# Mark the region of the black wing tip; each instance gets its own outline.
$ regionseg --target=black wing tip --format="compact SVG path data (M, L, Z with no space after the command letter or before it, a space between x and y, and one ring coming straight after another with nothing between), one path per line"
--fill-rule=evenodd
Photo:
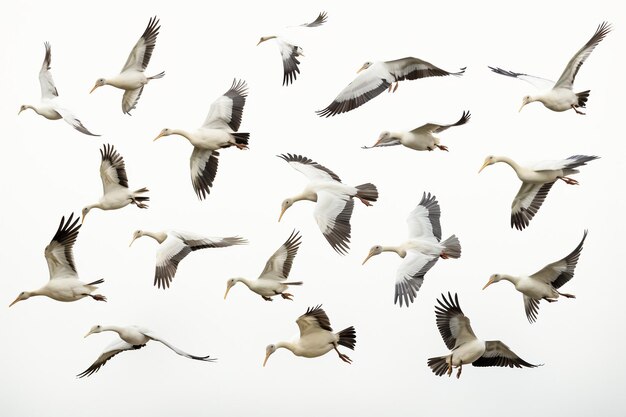
M322 304L318 304L317 306L312 307L308 307L304 315L309 315L316 312L320 311L324 312L324 310L322 308Z
M236 76L233 80L232 84L228 91L225 93L234 92L241 96L241 97L246 98L248 93L248 85L246 81L242 79L237 79Z

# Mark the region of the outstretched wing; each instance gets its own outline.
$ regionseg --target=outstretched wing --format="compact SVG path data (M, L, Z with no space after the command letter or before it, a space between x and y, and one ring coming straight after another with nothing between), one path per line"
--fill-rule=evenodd
M122 98L122 109L124 114L130 115L130 111L136 108L136 106L140 98L143 91L143 86L133 90L126 90Z
M106 194L120 187L128 188L128 183L124 160L120 154L115 149L112 145L106 143L100 151L101 157L100 174L103 186L103 193Z
M301 236L298 231L294 230L289 237L268 260L259 278L279 280L285 280L289 275L292 264L301 243Z
M194 147L190 160L191 181L195 192L200 200L204 199L208 196L217 172L219 160L218 161L219 152Z
M277 156L287 162L295 169L302 173L310 180L332 180L341 182L340 178L331 170L304 156L293 154L282 154Z
M441 238L441 233L440 218L441 210L435 196L424 192L420 202L407 218L407 222L409 229L409 237L412 238L435 239L440 242Z
M77 224L79 220L78 216L72 223L74 213L72 213L67 220L63 216L55 235L46 247L44 253L48 265L49 271L50 279L73 277L77 277L73 254L73 247L79 232L81 224Z
M399 303L401 308L404 304L408 307L415 299L420 288L423 283L425 274L432 268L439 258L438 256L426 255L416 250L409 250L397 270L395 286L394 304Z
M126 342L122 340L116 340L105 349L102 353L91 366L82 372L77 375L78 378L82 378L91 375L96 372L104 365L113 357L119 353L124 351L131 350L136 350L141 348L145 346L145 344L141 345L133 345Z
M217 360L217 358L210 358L210 355L204 356L199 356L193 355L183 351L172 345L166 341L157 336L154 332L150 331L142 331L143 334L153 340L161 343L179 355L183 356L190 359L198 360L202 361L213 362Z
M456 122L452 124L445 125L441 125L432 123L426 124L411 131L411 133L417 133L415 134L424 133L439 133L444 131L451 127L464 125L471 119L471 115L469 111L464 111L460 119Z
M302 55L302 50L299 46L293 45L280 38L276 38L276 42L279 48L283 65L284 74L283 79L283 85L287 86L295 81L300 72L299 67L300 62L297 58Z
M469 318L464 315L460 307L457 293L453 299L448 291L448 298L442 293L442 300L437 299L438 305L435 306L436 320L437 326L444 341L448 349L452 350L457 347L468 342L477 339L471 327Z
M41 90L41 95L42 99L50 99L58 96L58 92L53 80L52 75L50 72L51 66L51 45L47 42L45 42L45 56L40 70L39 77L40 84Z
M546 266L531 276L531 278L537 279L552 286L557 289L572 279L576 267L582 251L583 245L587 235L587 230L585 230L582 239L576 248L569 254L563 258Z
M495 366L502 367L519 368L526 367L533 368L539 366L528 363L519 357L506 345L500 341L486 341L485 344L486 349L482 356L472 363L473 366L482 367L490 367Z
M511 218L511 227L514 227L518 230L522 230L529 225L530 222L541 206L555 182L541 184L527 183L523 182L519 190L512 203Z
M449 76L450 75L460 76L464 74L466 68L462 68L457 72L451 73L436 66L426 61L412 57L407 57L401 59L385 62L388 70L392 74L396 81L408 80L412 80L429 77Z
M79 119L74 116L70 111L59 107L55 107L55 111L61 115L63 119L75 129L84 134L92 136L101 136L96 134L91 133L82 123Z
M327 315L320 305L313 307L309 307L305 313L296 320L297 323L300 330L300 337L304 337L308 334L313 333L320 330L324 330L332 332L329 319Z
M150 19L148 24L142 35L137 42L131 52L121 72L131 69L138 71L144 71L149 63L150 59L156 43L156 39L160 29L159 20L156 16Z
M523 73L519 73L512 71L505 70L498 67L494 67L488 66L494 73L505 76L518 79L526 82L530 84L539 89L544 90L551 89L555 85L554 81L540 77L530 75Z
M524 307L527 318L530 323L535 322L537 318L539 310L539 300L534 299L523 294Z
M354 205L353 199L350 196L326 191L319 191L317 194L317 202L314 212L314 216L322 233L334 250L341 255L345 255L349 249L351 230L350 220Z
M319 13L318 17L313 21L309 23L305 23L299 26L308 27L316 27L320 26L325 23L326 23L327 19L327 12L324 11Z
M207 116L202 127L216 129L220 129L238 131L241 123L242 115L246 100L247 94L247 86L246 81L234 79L230 89L212 103Z

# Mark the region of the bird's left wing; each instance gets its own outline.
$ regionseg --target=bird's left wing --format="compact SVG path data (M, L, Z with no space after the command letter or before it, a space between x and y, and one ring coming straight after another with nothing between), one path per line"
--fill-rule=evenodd
M212 187L218 167L219 159L218 161L219 152L194 147L190 160L190 165L191 179L194 190L200 200L205 199L210 193L210 187Z
M130 54L121 72L131 69L138 71L144 71L149 62L156 43L156 39L160 29L159 20L156 16L151 18L145 30L140 38L135 45Z
M354 202L350 196L325 190L317 192L317 202L314 212L314 216L322 233L334 250L341 255L345 255L349 248L351 229L350 220L354 206Z
M452 73L442 69L430 63L414 57L407 57L401 59L390 61L386 61L385 63L389 71L394 77L395 81L410 80L429 77L440 76L447 76L451 75L460 76L464 74L466 68L462 68L457 72Z
M519 368L526 367L533 368L539 366L528 363L515 354L507 345L500 341L485 341L485 351L482 356L472 363L473 366L482 367L490 367L495 366L502 367Z
M298 231L294 230L289 237L268 260L259 278L280 280L284 280L288 277L294 259L301 243L301 236Z
M140 349L146 345L133 345L126 342L122 340L116 340L105 349L102 353L91 366L84 371L78 374L77 377L82 378L86 376L89 376L96 372L104 365L113 357L119 353L125 351L129 350L133 350Z
M58 96L58 92L54 83L52 76L50 72L51 66L51 45L47 42L44 43L46 52L39 74L39 78L41 90L41 95L42 99L50 99Z
M122 109L124 114L130 115L130 111L136 108L136 106L140 98L143 91L143 86L136 89L130 90L126 90L122 98Z
M576 77L577 73L582 65L594 49L605 37L612 29L611 25L606 21L599 25L595 33L583 47L571 58L562 74L555 84L555 88L561 88L572 89L575 77Z
M397 270L395 286L394 304L399 303L401 308L404 304L408 307L414 300L424 280L425 275L434 265L440 257L432 255L426 255L416 250L408 250L406 255Z
M327 12L324 11L319 13L318 17L313 21L309 23L305 23L299 26L308 27L318 27L325 23L327 20Z
M332 332L329 319L327 315L320 305L313 307L309 307L305 313L296 320L297 323L300 330L300 337L306 336L308 334L313 333L321 329Z
M50 279L73 277L77 276L73 255L73 247L79 232L81 224L77 224L79 220L78 216L72 223L73 217L73 212L67 220L63 216L55 235L46 247L44 253L48 265L49 271Z
M168 288L176 273L179 262L183 260L192 250L181 238L173 234L168 234L166 239L159 247L156 254L156 262L154 284L156 287L165 289Z
M101 135L94 134L89 131L76 116L73 115L69 110L57 107L55 107L55 111L61 115L64 120L74 128L80 132L87 135L94 136L99 136Z
M192 251L208 248L219 248L237 245L248 244L247 240L237 236L229 237L207 237L184 231L177 231L171 233L181 239Z
M331 180L341 182L340 178L333 171L302 155L282 154L277 156L290 164L293 168L302 173L310 180Z
M283 85L287 86L295 81L300 71L298 66L301 62L297 58L302 55L302 50L299 46L293 45L279 38L276 38L276 42L279 48L283 65L284 74L283 79Z
M128 181L123 158L115 149L112 145L106 143L100 151L101 155L100 175L102 181L104 195L119 187L128 188Z
M198 360L202 361L213 362L217 360L217 358L210 358L210 355L204 356L199 356L193 355L183 351L172 345L166 341L157 336L156 334L151 331L143 331L142 333L149 338L153 340L161 343L179 355L186 357L190 359Z
M530 323L535 322L537 318L539 310L539 300L526 296L528 295L523 295L524 307L527 318Z
M449 292L447 298L443 293L442 296L443 301L437 298L438 305L435 305L436 323L445 344L451 350L463 344L476 339L476 337L471 327L469 318L464 315L460 307L458 300L458 296L456 293L454 299Z
M247 95L247 85L245 81L234 79L230 89L212 103L207 116L202 127L207 128L231 130L237 132L240 126Z
M441 214L440 208L435 196L433 196L429 193L424 192L420 202L407 218L407 222L409 229L409 238L430 238L435 237L437 241L441 240L440 214Z
M563 258L546 266L539 271L529 276L552 286L557 289L569 281L574 276L574 272L582 250L587 234L587 230L585 230L582 239L576 248L569 254Z
M534 86L535 88L543 90L551 89L555 85L554 81L540 77L534 76L528 74L505 70L498 67L494 67L488 66L494 73L505 76L518 79L526 82Z
M514 227L518 230L522 230L529 225L530 222L541 206L555 182L553 182L542 184L536 184L523 182L519 190L512 203L511 216L511 227Z
M465 124L470 120L471 115L469 111L464 111L460 119L456 122L452 124L445 125L441 125L432 123L426 124L415 129L410 132L415 134L424 133L439 133L444 131L451 127L460 126Z

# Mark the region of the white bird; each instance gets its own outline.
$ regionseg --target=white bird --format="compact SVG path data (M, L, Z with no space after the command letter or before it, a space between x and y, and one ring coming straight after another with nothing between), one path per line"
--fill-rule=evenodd
M98 301L107 301L105 296L98 294L92 294L104 280L100 279L86 284L79 280L76 270L73 254L73 247L81 226L78 222L78 217L73 221L73 212L66 221L63 216L55 235L46 247L44 254L48 265L50 280L38 290L21 292L9 307L19 302L35 296L46 296L55 300L65 302L76 301L88 296Z
M486 167L498 162L504 162L513 168L522 183L521 187L513 201L511 215L511 228L522 230L526 227L540 208L552 186L559 179L570 185L579 185L578 181L568 177L579 172L576 168L584 165L588 162L600 158L596 156L575 155L563 160L543 161L525 168L506 156L488 156L480 169L479 173Z
M121 340L116 340L108 346L90 367L76 376L80 378L94 374L114 356L121 352L129 350L136 350L142 348L150 341L156 341L161 343L179 355L192 359L201 361L212 362L218 360L215 358L210 358L210 356L198 356L192 355L181 350L172 345L158 336L153 332L147 329L137 326L110 326L94 325L84 337L87 337L92 334L107 331L117 332Z
M356 343L356 335L355 328L351 326L339 332L334 333L330 325L330 321L324 310L319 306L308 308L306 312L296 320L300 333L299 339L293 342L280 342L266 346L266 355L262 366L265 366L269 357L278 349L283 348L288 350L297 356L309 358L319 357L334 349L337 353L342 361L350 364L352 361L348 356L339 352L338 347L340 345L348 348L354 350Z
M193 187L199 199L205 199L210 192L217 171L219 154L218 150L234 146L241 150L248 149L249 133L238 132L247 95L247 85L245 81L234 79L230 89L212 103L207 116L202 126L193 132L177 129L164 128L154 140L171 135L180 135L187 139L194 147L190 161L191 178Z
M280 294L283 299L292 300L293 295L289 293L285 292L289 286L298 285L302 285L303 281L291 282L285 282L288 277L295 257L299 248L301 241L301 237L298 232L294 230L289 237L267 261L264 269L259 277L255 280L250 280L242 277L230 278L227 282L227 288L224 297L225 300L228 293L233 286L239 282L243 283L252 291L258 294L266 301L273 301L272 297Z
M91 209L96 208L103 210L113 210L122 208L131 203L142 209L149 208L145 202L149 201L149 197L141 195L149 191L146 187L131 192L128 187L128 181L123 158L110 144L105 144L100 151L101 155L100 174L103 186L103 195L98 202L87 206L82 209L82 222Z
M465 111L460 119L456 123L447 125L442 125L431 123L426 124L419 127L408 132L395 132L385 131L380 134L376 143L372 147L363 146L362 149L369 149L377 147L384 147L389 146L402 145L408 148L419 151L432 151L437 148L443 151L448 151L448 147L440 145L440 139L433 134L442 132L451 127L464 125L468 122L471 116L470 111Z
M542 299L551 303L557 301L560 295L569 298L576 298L571 294L561 293L559 289L573 278L575 269L580 256L587 233L586 229L583 236L577 247L568 255L560 260L547 265L539 271L529 276L514 276L506 274L492 274L483 290L493 283L505 280L513 283L515 289L523 294L524 306L526 315L529 322L532 323L536 321L539 309L539 303Z
M523 80L544 91L540 93L523 97L523 101L519 111L527 104L532 102L539 101L547 108L553 111L560 112L572 109L578 114L585 115L577 108L585 108L591 90L575 93L573 92L573 84L579 69L594 49L605 37L612 29L611 25L607 22L603 22L598 27L595 33L590 39L570 60L557 82L552 81L544 78L531 76L527 74L504 70L499 68L489 67L494 73Z
M367 62L357 71L359 75L345 88L339 94L325 109L315 112L321 117L327 117L350 111L364 104L380 94L386 89L390 92L395 92L398 86L399 81L420 79L426 77L454 75L459 76L464 73L465 68L461 68L459 72L451 73L417 58L407 57L405 58L391 61Z
M39 78L41 89L41 102L37 105L21 105L18 115L25 110L30 109L49 120L55 120L62 119L81 133L92 136L101 136L96 134L91 133L71 111L65 108L59 103L58 96L58 92L50 72L51 66L51 47L49 43L44 42L46 52L39 74Z
M283 86L287 86L295 81L297 76L300 72L298 65L301 64L297 57L304 56L303 49L299 46L291 44L286 38L281 35L262 36L257 44L257 46L266 41L274 38L280 51L284 71L283 82ZM320 26L327 21L327 13L322 11L314 21L300 25L299 27L311 28Z
M112 78L99 78L90 92L91 93L99 87L106 85L110 85L119 89L125 90L122 100L122 107L123 113L130 115L130 111L136 107L137 103L141 96L144 86L151 80L163 78L165 71L147 78L144 72L149 63L153 51L156 43L156 39L160 29L159 20L156 16L151 18L144 32L135 45L120 73Z
M525 361L515 354L509 347L499 340L493 341L484 341L477 338L472 330L469 318L464 315L460 307L457 294L453 298L449 292L447 300L443 293L442 295L443 302L437 298L439 306L435 305L436 323L445 344L452 351L449 355L438 357L429 358L427 364L438 377L446 373L451 376L453 367L458 368L457 379L461 374L463 365L471 364L477 367L489 367L496 366L501 367L520 368L525 367L534 368L542 365L534 365Z
M301 194L284 200L281 205L281 211L279 222L287 209L292 206L295 202L305 200L317 202L314 212L314 216L322 233L334 250L342 255L346 254L349 246L351 231L350 220L354 206L353 197L358 198L364 205L369 206L378 199L378 192L376 186L370 183L353 186L343 184L340 179L334 172L304 156L288 154L277 155L286 161L294 168L306 176L310 181Z
M183 231L169 231L153 232L142 230L136 230L133 234L133 238L129 246L137 239L144 236L148 236L157 241L160 245L156 254L156 263L154 285L164 289L169 287L176 273L179 262L183 260L188 254L199 249L228 247L229 246L247 244L246 240L240 237L206 237Z
M385 246L377 245L372 247L362 264L366 263L371 257L386 252L396 252L403 260L397 269L395 287L394 304L399 302L401 308L404 304L408 307L414 300L424 280L425 274L432 268L439 258L446 259L450 258L457 259L461 257L461 247L458 238L454 235L441 242L440 208L435 196L424 193L420 202L407 218L407 222L409 230L409 239L398 246Z

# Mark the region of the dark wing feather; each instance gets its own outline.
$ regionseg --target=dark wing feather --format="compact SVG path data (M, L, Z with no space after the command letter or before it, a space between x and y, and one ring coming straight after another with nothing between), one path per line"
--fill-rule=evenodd
M509 349L505 344L500 341L485 341L486 350L482 356L472 363L473 366L482 367L491 367L495 366L500 367L520 368L525 367L533 368L541 365L534 365L527 362L522 359Z
M327 12L324 11L319 13L318 17L313 21L309 23L305 23L300 26L309 27L318 27L327 22Z

